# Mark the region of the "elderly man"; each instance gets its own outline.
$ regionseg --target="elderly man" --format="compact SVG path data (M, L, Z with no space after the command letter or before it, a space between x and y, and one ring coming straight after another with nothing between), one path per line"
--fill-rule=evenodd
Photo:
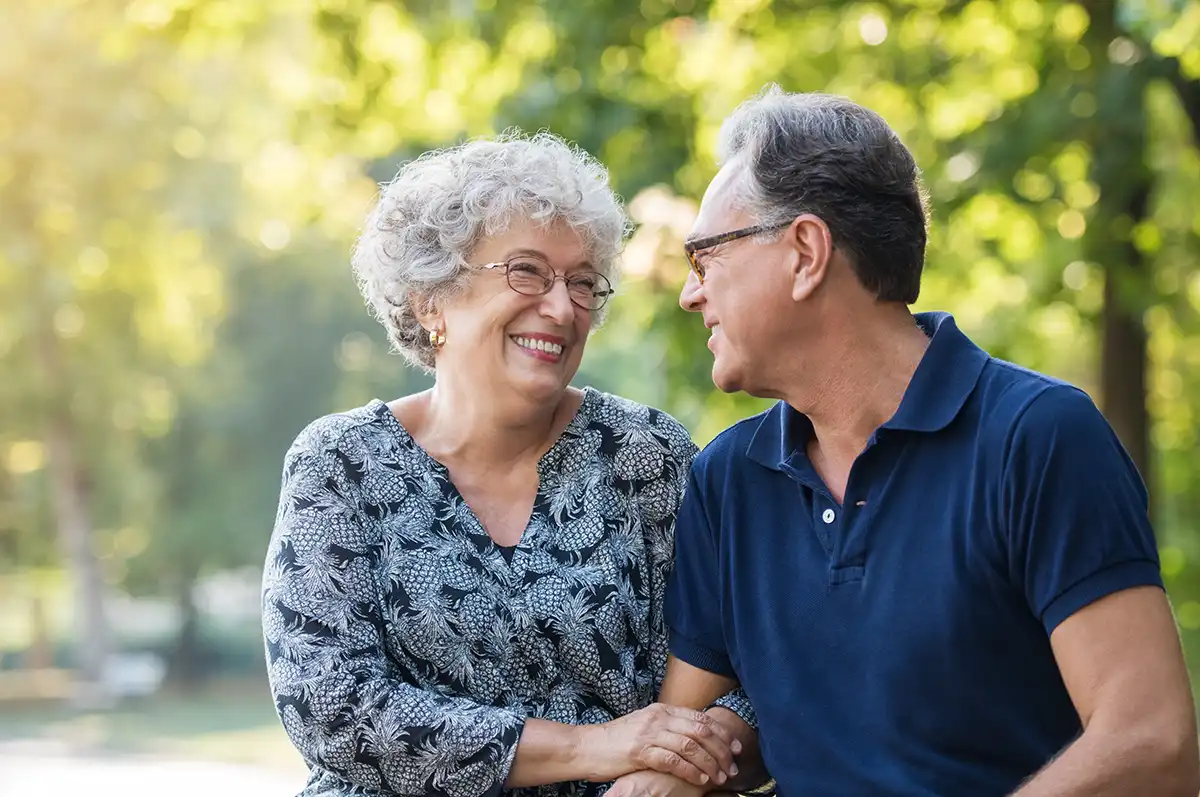
M727 429L697 458L677 526L677 563L667 599L673 653L664 702L714 699L739 681L757 711L763 757L782 795L1055 795L1197 795L1200 777L1194 709L1178 635L1162 585L1144 483L1090 397L1071 385L990 357L967 338L947 313L909 314L920 287L927 223L918 167L898 137L878 115L843 98L770 89L739 107L722 129L722 167L710 186L686 248L692 269L679 303L704 318L717 388L780 400L772 409Z

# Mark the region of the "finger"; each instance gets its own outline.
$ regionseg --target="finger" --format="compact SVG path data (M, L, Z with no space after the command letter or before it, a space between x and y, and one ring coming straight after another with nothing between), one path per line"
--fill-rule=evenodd
M715 720L708 713L676 706L666 706L667 713L676 718L686 719L709 726L715 735L722 739L736 755L741 752L741 744L734 734L719 722Z
M710 782L711 776L705 773L671 749L662 747L652 747L647 749L643 759L645 765L650 769L680 778L695 786L707 786Z
M712 727L714 733L732 748L736 742L738 748L742 747L742 743L738 742L738 738L734 736L732 731L714 719L712 714L697 711L693 708L684 708L680 706L666 706L666 713L681 719L689 719L695 723ZM733 752L738 753L743 750L738 749Z
M718 778L714 773L709 773L718 785L724 783L725 777L736 775L737 768L730 745L726 740L731 738L731 734L717 723L697 721L675 717L669 726L670 730L695 742L716 762L722 776ZM693 763L697 763L693 758L682 751L676 750Z
M676 732L672 729L668 729L655 739L655 744L676 753L686 761L700 769L716 785L723 784L727 778L727 771L722 766L718 757L708 750L712 747L719 753L724 745L709 735L707 744L685 733ZM724 747L724 756L729 757L728 749ZM675 720L682 723L687 721Z

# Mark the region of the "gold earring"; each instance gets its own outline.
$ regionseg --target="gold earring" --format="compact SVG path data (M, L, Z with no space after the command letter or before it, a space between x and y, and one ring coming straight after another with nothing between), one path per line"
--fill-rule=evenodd
M431 345L435 350L444 347L446 340L446 336L442 330L436 328L429 331L429 340Z

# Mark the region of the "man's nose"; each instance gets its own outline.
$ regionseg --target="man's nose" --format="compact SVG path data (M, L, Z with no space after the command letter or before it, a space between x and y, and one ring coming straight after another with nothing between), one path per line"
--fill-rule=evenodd
M699 312L704 299L703 294L703 287L699 280L693 271L689 270L688 275L679 296L679 304L684 311L693 312Z

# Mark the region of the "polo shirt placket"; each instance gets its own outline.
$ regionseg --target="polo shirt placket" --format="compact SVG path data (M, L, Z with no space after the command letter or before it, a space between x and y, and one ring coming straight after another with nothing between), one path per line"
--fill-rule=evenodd
M801 500L811 503L812 529L829 557L829 587L861 581L864 576L870 529L867 501L856 497L869 491L868 475L865 464L873 446L873 441L859 458L851 472L842 504L838 503L806 457L794 454L781 464L783 472L797 484L801 492Z

